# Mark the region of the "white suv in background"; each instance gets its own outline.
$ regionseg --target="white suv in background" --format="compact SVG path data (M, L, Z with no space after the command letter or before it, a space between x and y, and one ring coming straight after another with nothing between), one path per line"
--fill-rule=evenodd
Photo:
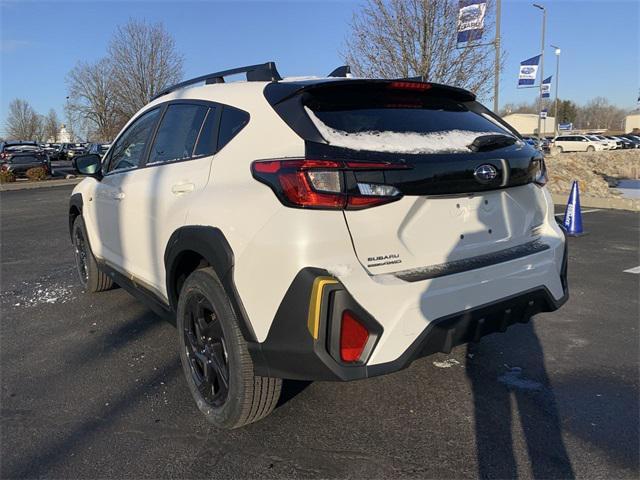
M74 189L69 205L69 223L80 278L89 292L104 290L116 282L177 324L177 342L187 383L199 408L210 421L221 427L234 428L265 417L277 404L283 379L346 381L390 373L406 367L417 358L454 347L527 320L536 313L558 309L567 299L565 236L555 221L542 153L523 142L515 131L463 89L413 80L350 79L344 66L325 78L282 80L272 62L202 76L167 89L132 118L103 157L87 155L77 159L77 170L89 176ZM245 72L247 82L224 83L226 76Z
M603 143L597 139L590 139L589 136L583 135L563 135L555 138L553 142L554 145L560 153L565 152L581 152L588 151L586 152L601 151L607 149Z

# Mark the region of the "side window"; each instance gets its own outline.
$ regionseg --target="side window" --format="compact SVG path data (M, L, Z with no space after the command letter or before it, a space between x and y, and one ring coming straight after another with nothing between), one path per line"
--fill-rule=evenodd
M223 109L220 125L217 150L222 149L234 136L238 134L249 121L249 115L247 112L231 107L225 106Z
M193 157L194 148L204 120L210 107L194 104L171 104L167 109L163 117L150 153L148 164L164 163Z
M155 109L145 113L134 122L120 137L116 142L113 147L108 169L109 172L125 169L136 168L140 165L147 143L155 125L159 114L160 109Z
M208 155L212 155L215 153L216 143L216 134L215 127L217 107L211 107L203 125L199 136L198 143L194 152L194 156Z

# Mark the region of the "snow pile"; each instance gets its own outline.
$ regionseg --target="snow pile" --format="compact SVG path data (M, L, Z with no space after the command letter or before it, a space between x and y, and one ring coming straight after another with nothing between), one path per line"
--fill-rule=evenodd
M39 282L37 282L22 292L13 292L15 296L12 302L13 307L32 307L44 304L63 303L73 299L72 286L60 285L44 285Z
M453 359L447 359L443 361L433 361L433 365L439 368L450 368L460 364L459 360Z
M496 132L478 132L463 130L455 130L427 133L382 131L366 131L351 133L335 129L322 122L309 108L305 107L307 113L321 134L329 144L354 150L381 151L386 152L414 154L453 153L465 153L470 151L469 146L478 136L487 135L495 135Z

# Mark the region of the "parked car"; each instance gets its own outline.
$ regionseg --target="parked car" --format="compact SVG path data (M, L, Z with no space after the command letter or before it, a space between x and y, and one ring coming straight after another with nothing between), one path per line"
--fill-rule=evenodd
M50 173L49 162L47 156L35 141L5 141L0 143L0 170L12 172L16 176L23 176L30 168L42 167Z
M617 148L617 144L615 140L611 140L601 135L589 134L586 137L594 141L599 142L603 145L605 150L613 150Z
M77 158L78 171L88 176L72 191L69 208L69 223L79 277L87 292L107 290L114 283L147 300L156 311L176 321L181 364L193 398L207 419L219 427L234 428L261 419L272 411L280 396L282 379L348 381L389 373L405 368L418 357L439 352L526 321L535 313L558 309L567 299L566 240L555 219L542 153L522 142L517 132L463 89L411 80L328 78L283 81L272 62L203 76L166 89L130 119L104 158L94 154ZM247 82L221 83L225 76L245 72Z
M98 155L101 159L111 146L107 143L91 143L93 144L88 144L86 153L80 154L75 155L72 160L72 164L73 168L77 170L77 161L87 155Z
M637 148L636 143L632 141L628 138L623 136L614 136L613 138L617 141L621 142L621 148L626 149L633 149Z
M60 159L72 161L73 157L78 155L85 154L86 150L82 143L64 143L62 149L60 156Z
M576 152L585 151L589 152L606 150L604 144L600 141L591 139L585 135L564 135L562 136L556 137L553 143L560 153L565 152Z
M97 154L101 156L103 156L108 150L111 145L110 143L92 143L90 144L89 144L86 150L87 155L88 154Z
M62 149L62 144L58 143L45 143L40 145L40 146L48 157L50 161L55 161L60 160Z
M624 138L628 140L634 144L634 148L640 148L640 136L639 136L628 134L624 135L620 135L619 137Z

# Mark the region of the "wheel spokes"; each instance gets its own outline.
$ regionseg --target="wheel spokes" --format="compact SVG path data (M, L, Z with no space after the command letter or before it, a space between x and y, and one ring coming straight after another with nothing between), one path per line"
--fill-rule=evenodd
M203 395L208 403L217 406L223 404L226 399L229 388L229 370L221 325L210 303L206 297L199 292L191 295L185 307L185 322L184 335L186 347L193 379L199 392Z

